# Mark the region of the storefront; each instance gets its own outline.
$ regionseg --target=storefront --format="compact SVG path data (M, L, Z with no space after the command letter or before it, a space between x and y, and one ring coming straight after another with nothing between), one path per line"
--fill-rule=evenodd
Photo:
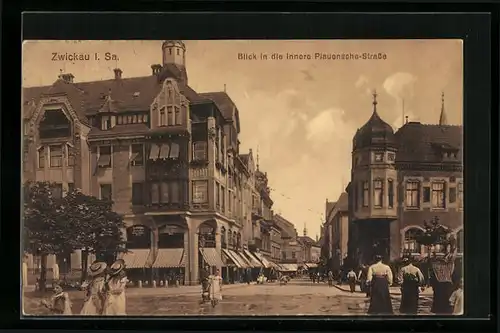
M158 253L156 259L153 264L152 267L157 285L163 285L168 284L168 286L174 286L178 284L180 285L184 284L185 276L184 277L185 272L184 249L180 248L163 248L158 250Z

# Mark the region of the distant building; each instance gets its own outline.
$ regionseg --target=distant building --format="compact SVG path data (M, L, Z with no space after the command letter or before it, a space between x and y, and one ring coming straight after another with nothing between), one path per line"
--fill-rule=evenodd
M348 186L350 225L349 249L350 255L365 263L370 262L375 254L382 254L387 260L399 258L404 252L410 252L416 255L424 254L426 249L418 246L415 240L416 235L422 232L424 222L438 216L440 223L452 229L456 235L459 255L463 250L463 163L462 126L451 125L447 124L443 95L439 123L434 125L422 124L418 122L408 122L394 133L392 127L381 119L377 111L376 93L374 94L373 113L367 123L356 132L353 142L351 180ZM437 247L431 250L438 253L442 250Z
M344 258L346 258L348 254L349 226L348 198L348 194L344 192L340 196L337 201L332 203L327 201L326 205L327 213L326 221L324 225L324 239L323 246L328 251L324 251L329 254L327 262L330 269L337 270L344 264Z
M304 261L303 256L303 246L298 239L298 235L294 225L289 221L280 215L275 214L274 219L276 226L280 228L281 232L281 263L288 264L293 264L297 266L302 265Z

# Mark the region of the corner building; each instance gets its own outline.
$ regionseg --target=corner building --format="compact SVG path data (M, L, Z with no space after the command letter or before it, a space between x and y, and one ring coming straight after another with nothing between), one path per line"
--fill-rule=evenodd
M394 133L392 127L379 117L377 110L376 94L374 94L373 114L366 124L357 131L353 140L351 181L347 189L349 197L349 256L360 263L369 263L375 254L381 254L388 260L393 260L406 253L414 255L425 255L426 248L418 246L415 239L417 235L423 231L424 221L430 222L436 216L440 223L449 227L457 235L459 256L463 251L463 201L462 126L447 125L443 94L439 123L430 125L417 122L408 122ZM438 247L430 250L439 254L443 250Z
M23 88L24 147L24 179L55 182L60 195L73 188L80 188L85 194L114 200L113 209L124 216L127 228L125 233L129 252L124 258L133 275L134 268L147 273L150 279L163 280L174 271L184 276L184 284L194 284L199 282L199 268L205 265L220 268L230 266L229 261L241 261L237 268L258 266L249 258L225 258L223 248L238 255L243 252L252 236L252 200L261 201L254 196L255 171L246 161L242 161L239 146L240 121L237 107L226 92L198 93L189 87L186 67L186 47L182 41L165 41L162 45L162 64L151 65L151 75L143 77L123 78L121 69L114 69L114 79L76 83L72 74L61 74L52 86ZM50 259L62 268L63 262L71 269L82 269L80 250L63 258Z

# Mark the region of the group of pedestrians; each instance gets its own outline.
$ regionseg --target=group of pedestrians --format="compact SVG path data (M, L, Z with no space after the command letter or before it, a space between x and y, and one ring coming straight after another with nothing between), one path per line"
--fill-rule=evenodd
M106 316L121 316L126 315L126 301L125 290L127 282L125 271L125 265L124 261L120 259L115 262L110 267L104 262L95 262L90 266L88 274L89 279L82 284L81 288L85 294L83 306L79 315ZM72 304L68 293L64 292L60 284L54 282L54 294L50 300L43 300L42 304L50 310L53 314L60 315L72 315Z

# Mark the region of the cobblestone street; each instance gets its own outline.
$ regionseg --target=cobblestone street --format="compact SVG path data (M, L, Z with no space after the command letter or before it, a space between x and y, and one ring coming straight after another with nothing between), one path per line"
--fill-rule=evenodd
M312 284L307 281L293 281L289 284L282 286L276 283L263 285L227 285L223 291L223 301L213 309L210 305L200 305L199 287L128 289L127 294L127 313L132 316L148 315L159 316L200 315L246 315L255 316L278 315L365 315L368 307L368 299L360 292L353 293L347 292L338 287L329 287L325 284ZM38 304L41 299L26 295L25 300L25 314L43 315L47 312ZM82 306L82 292L70 292L73 303L73 313L78 314ZM419 314L430 314L431 297L421 295ZM400 295L392 296L394 309L396 313L399 307Z

